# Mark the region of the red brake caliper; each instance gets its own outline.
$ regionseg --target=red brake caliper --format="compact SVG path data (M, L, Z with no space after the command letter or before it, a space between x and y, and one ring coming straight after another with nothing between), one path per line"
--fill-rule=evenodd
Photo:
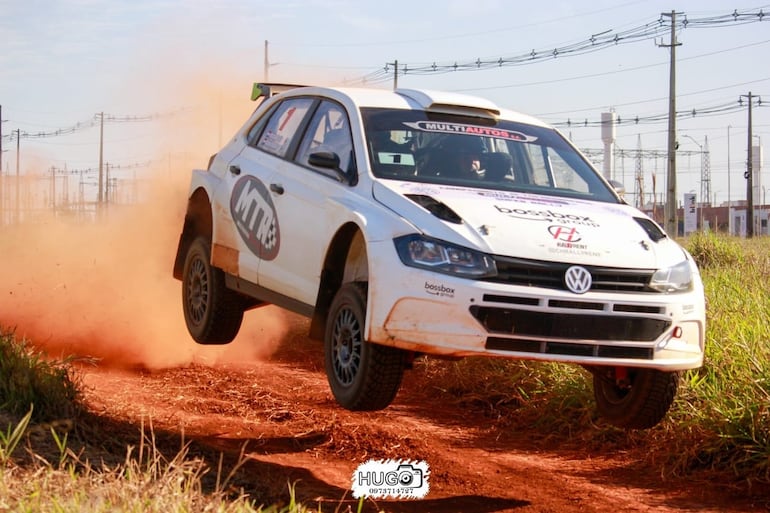
M615 367L615 381L616 385L622 388L626 388L629 386L628 369L625 367Z

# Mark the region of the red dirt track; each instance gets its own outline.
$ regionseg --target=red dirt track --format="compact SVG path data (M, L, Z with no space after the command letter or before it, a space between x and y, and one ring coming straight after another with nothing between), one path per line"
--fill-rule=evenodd
M443 512L690 511L757 511L763 509L749 499L733 497L705 483L681 479L663 480L656 469L643 466L631 456L577 448L561 449L533 443L532 433L511 431L488 417L482 407L441 403L419 364L407 373L402 389L391 407L377 413L353 413L340 408L333 400L324 375L320 344L306 339L307 321L267 306L260 315L285 315L289 326L275 353L268 359L212 365L196 363L158 371L112 369L97 367L84 370L85 395L91 411L99 416L136 426L149 425L237 458L242 449L247 459L247 480L238 483L245 491L268 501L286 501L288 483L294 483L297 496L305 505L327 511L344 511L358 507L350 492L353 470L369 458L425 459L431 467L429 495L424 499L413 501L367 501L367 511Z

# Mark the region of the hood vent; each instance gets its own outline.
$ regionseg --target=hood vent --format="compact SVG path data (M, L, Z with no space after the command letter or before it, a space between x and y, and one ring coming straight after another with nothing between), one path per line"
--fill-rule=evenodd
M655 222L651 220L646 218L634 217L634 219L645 231L653 242L657 242L665 238L666 238L666 234Z
M438 218L442 220L456 224L462 224L463 220L458 214L445 204L436 200L431 196L416 194L406 194L405 196L424 208Z

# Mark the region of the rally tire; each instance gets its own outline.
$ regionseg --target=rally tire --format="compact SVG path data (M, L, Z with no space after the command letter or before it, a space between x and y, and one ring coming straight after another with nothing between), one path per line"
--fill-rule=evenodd
M594 372L593 382L594 394L598 412L605 420L618 427L629 429L648 429L659 423L665 416L673 402L678 388L679 376L677 372L666 372L654 369L628 369L629 386L623 387L618 386L611 377L614 373L614 369L610 369L607 373Z
M212 345L226 344L232 341L240 329L244 312L244 302L238 294L226 287L224 271L210 264L210 242L204 237L197 237L189 247L183 268L182 285L182 295L184 316L188 331L194 340L199 344Z
M326 373L332 393L339 404L348 410L361 411L379 410L388 406L396 396L401 383L405 366L405 356L403 350L368 342L364 338L365 334L366 304L366 285L362 283L347 283L342 286L334 297L328 315L324 340L324 356Z

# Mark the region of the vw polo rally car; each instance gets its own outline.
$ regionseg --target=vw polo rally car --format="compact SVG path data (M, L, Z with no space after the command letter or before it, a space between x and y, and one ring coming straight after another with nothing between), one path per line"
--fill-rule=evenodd
M598 413L618 426L647 429L662 419L673 401L680 371L703 365L705 314L702 282L693 259L652 220L623 201L616 191L559 132L536 119L502 109L486 99L433 91L326 88L255 84L256 110L237 133L210 161L207 169L193 170L186 215L172 274L183 283L183 310L192 339L201 344L226 344L237 335L245 311L270 303L310 317L310 337L323 341L325 366L331 391L341 406L353 410L381 410L395 398L405 370L415 357L427 354L451 357L484 356L574 363L591 371Z

